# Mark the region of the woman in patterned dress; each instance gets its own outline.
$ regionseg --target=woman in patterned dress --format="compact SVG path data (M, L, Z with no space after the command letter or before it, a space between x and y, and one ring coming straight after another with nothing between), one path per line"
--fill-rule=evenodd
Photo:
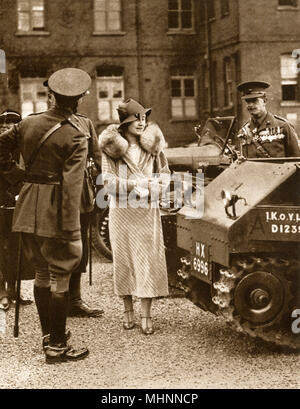
M142 318L141 325L143 333L147 335L154 333L151 315L152 298L168 295L168 281L160 213L157 197L154 186L162 188L164 177L170 173L163 149L165 142L163 135L156 123L146 123L152 109L148 109L131 99L119 105L118 110L121 125L111 125L101 133L99 138L100 146L103 152L102 161L102 171L106 186L110 195L109 230L114 266L114 287L115 293L123 298L124 306L124 318L123 325L124 329L131 329L135 326L132 296L140 297ZM153 176L154 172L157 180L162 183L155 183ZM154 194L154 202L149 200Z

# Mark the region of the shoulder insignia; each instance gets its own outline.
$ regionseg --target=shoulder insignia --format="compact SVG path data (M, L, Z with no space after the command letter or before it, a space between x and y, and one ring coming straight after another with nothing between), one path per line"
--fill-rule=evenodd
M275 118L287 123L288 123L287 119L284 118L280 116L273 114L273 115Z
M66 122L70 124L72 126L77 130L82 133L83 133L79 125L76 123L74 121L71 117L67 117L66 120Z
M29 114L28 117L32 116L36 116L44 113L47 111L42 111L44 112L33 113Z
M294 124L290 123L286 118L281 117L277 115L274 115L275 118L280 120L284 122L288 127L295 131L295 127Z
M72 117L68 117L67 119L66 117L66 122L70 124L72 126L78 131L81 133L88 139L90 138L90 134L86 132L82 128L80 124L81 123L76 123Z

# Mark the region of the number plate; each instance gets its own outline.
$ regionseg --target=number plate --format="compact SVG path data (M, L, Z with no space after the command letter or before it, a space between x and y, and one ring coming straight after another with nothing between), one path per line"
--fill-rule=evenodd
M210 283L212 282L212 278L211 267L209 257L209 246L207 246L207 244L199 242L195 242L194 249L195 252L193 257L192 258L192 275L206 282Z

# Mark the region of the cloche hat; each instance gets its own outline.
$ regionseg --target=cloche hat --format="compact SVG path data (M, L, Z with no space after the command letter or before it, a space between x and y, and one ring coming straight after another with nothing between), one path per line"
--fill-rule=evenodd
M140 104L136 101L132 99L129 99L124 102L120 103L117 109L120 121L119 128L123 126L124 124L132 122L136 120L139 116L146 115L146 116L150 115L150 114L152 110L151 108L145 108Z

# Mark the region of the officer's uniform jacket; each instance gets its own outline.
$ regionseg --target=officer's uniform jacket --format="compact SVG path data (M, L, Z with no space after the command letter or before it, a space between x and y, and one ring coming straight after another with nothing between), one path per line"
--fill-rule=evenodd
M84 115L77 113L72 116L72 120L84 134L86 137L88 145L88 155L93 161L96 168L98 172L101 172L101 153L96 132L91 120ZM90 176L86 167L85 172L81 201L80 212L83 213L91 212L93 209L93 204L89 195L90 195L87 184L89 183L91 185L92 181L89 180Z
M27 175L28 182L24 183L18 198L13 220L13 231L31 233L41 236L68 239L80 239L80 212L81 192L87 155L87 140L84 134L67 121L47 139L40 149ZM71 115L68 112L55 107L43 113L31 115L21 121L10 130L0 135L0 169L6 170L10 164L10 154L15 148L19 147L26 165L39 140L55 125ZM29 182L33 179L36 183Z
M293 127L284 119L268 112L261 124L257 127L254 123L252 118L241 128L238 134L240 145L241 154L246 157L252 158L257 157L300 157L300 152L297 135Z

